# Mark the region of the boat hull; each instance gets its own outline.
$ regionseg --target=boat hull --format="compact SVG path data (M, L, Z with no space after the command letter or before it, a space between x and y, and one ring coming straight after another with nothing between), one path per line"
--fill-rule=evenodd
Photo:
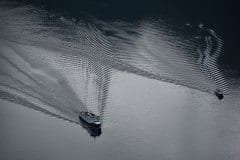
M224 95L220 93L215 92L215 95L219 98L217 99L222 100L224 97Z
M87 130L87 132L91 135L89 136L96 137L97 137L101 135L102 133L100 125L99 127L94 126L94 128L92 125L88 125L90 124L85 122L87 121L85 121L79 117L80 121L80 124L83 128Z
M101 127L101 124L90 123L80 116L79 115L79 120L85 124L91 127L97 128Z

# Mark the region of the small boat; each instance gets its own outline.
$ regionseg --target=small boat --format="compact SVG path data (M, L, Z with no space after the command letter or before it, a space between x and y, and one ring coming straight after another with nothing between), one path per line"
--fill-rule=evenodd
M79 117L80 121L81 121L88 125L88 126L95 127L100 127L101 125L100 118L101 117L94 114L91 112L85 111L83 111L79 113Z
M86 129L90 136L95 138L96 137L100 136L102 132L101 129L101 127L95 127L91 126L87 123L84 121L80 120L80 125L85 129Z
M218 98L220 100L224 98L224 96L222 90L218 89L216 89L215 94Z

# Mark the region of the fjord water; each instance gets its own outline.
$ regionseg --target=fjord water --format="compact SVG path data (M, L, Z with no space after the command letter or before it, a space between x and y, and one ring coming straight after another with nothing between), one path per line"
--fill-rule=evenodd
M221 34L203 23L196 24L182 20L174 21L164 15L144 16L129 20L125 17L101 18L94 15L85 14L78 16L66 15L30 3L0 2L0 99L1 113L0 120L2 128L0 135L1 159L46 159L175 159L239 159L240 155L240 113L239 71L232 68L223 66L219 62L226 52L224 39ZM90 110L101 116L102 126L100 136L92 137L90 131L79 123L78 112ZM217 88L222 89L225 97L221 102L213 94Z

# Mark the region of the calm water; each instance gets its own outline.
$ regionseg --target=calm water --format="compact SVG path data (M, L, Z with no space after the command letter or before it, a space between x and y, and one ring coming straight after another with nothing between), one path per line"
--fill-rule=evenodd
M38 1L25 3L0 1L0 122L2 127L0 135L0 159L98 159L102 160L111 159L166 159L170 160L203 159L236 160L240 158L240 77L239 66L236 62L237 57L235 53L229 53L229 36L222 25L213 25L209 22L196 21L200 18L193 13L193 17L186 20L188 16L169 14L163 9L161 13L156 14L153 6L152 12L142 11L140 6L135 12L126 7L126 14L114 9L115 4L105 1L100 4L94 1L84 2L82 7L73 6L71 1L67 5L60 3L54 7L53 3ZM100 134L96 135L87 127L80 123L77 112L90 110L101 116L102 125ZM218 100L214 93L217 88L221 89L226 97L222 101ZM100 7L105 8L104 12L99 11ZM174 6L171 2L163 5ZM230 51L238 51L237 46ZM72 7L72 12L67 9Z

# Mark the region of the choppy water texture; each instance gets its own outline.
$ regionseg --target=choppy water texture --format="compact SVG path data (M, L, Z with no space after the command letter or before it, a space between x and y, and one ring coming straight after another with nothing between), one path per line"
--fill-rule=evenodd
M84 110L92 110L95 114L100 114L103 122L103 135L105 124L118 126L117 119L132 124L129 119L122 114L120 104L125 105L122 113L127 113L126 108L130 111L139 112L129 106L144 105L131 99L137 98L147 100L156 105L160 102L145 98L147 94L164 96L165 92L170 102L175 100L168 97L178 97L182 89L188 95L196 94L196 98L184 98L176 99L176 102L184 100L199 106L198 101L207 110L214 112L216 106L221 105L220 114L225 110L224 106L229 105L237 114L239 105L239 83L238 79L233 81L224 75L217 62L223 52L224 42L216 32L202 24L194 25L187 23L176 25L163 18L144 18L130 22L118 19L110 21L101 20L93 17L74 19L51 13L30 5L0 2L0 98L18 104L22 105L61 119L78 124L78 112ZM163 149L160 156L154 151L153 156L160 157L164 159L187 158L180 154L185 152L184 148L177 152L171 153L173 143L177 143L175 147L180 147L181 143L171 141L167 148L154 144L152 140L144 141L144 136L158 137L153 129L152 132L146 132L142 139L137 140L131 145L139 145L137 152L143 150L142 145L155 145ZM196 155L190 155L194 158L198 157L205 159L216 155L221 157L221 153L216 154L223 149L217 147L212 153L200 155L202 151L209 153L203 148L208 143L204 141ZM214 91L218 88L222 89L226 98L220 103L214 95ZM224 148L224 156L240 157L239 152ZM117 110L114 106L114 111L118 113L118 118L113 118L116 113L106 108L111 108L115 103L120 106ZM199 134L203 132L201 127L187 134ZM235 132L236 141L239 141L239 125ZM149 121L158 121L157 115L153 114ZM125 99L117 97L113 94L128 95ZM136 96L131 96L133 91L124 87L135 89ZM138 158L130 153L125 158ZM231 120L222 121L230 127ZM144 133L144 128L137 128L139 133ZM235 119L232 121L239 124L239 119L232 115ZM183 144L188 152L192 148ZM212 126L208 125L200 125L205 129ZM234 143L233 150L240 146ZM216 143L212 141L210 145L215 147ZM170 126L171 133L176 130ZM146 88L153 89L152 94ZM199 120L204 120L204 116L200 116ZM168 105L168 101L160 105ZM177 113L169 113L178 117ZM138 118L142 114L139 110L140 115L134 116ZM211 113L206 119L210 120ZM164 125L159 122L156 126ZM215 123L213 128L218 129ZM133 126L127 125L130 130ZM207 109L209 105L215 106ZM121 128L116 130L121 133ZM200 113L204 114L201 108ZM195 120L198 126L199 121ZM216 131L216 135L221 133ZM167 142L162 142L167 146ZM147 109L146 113L151 112ZM210 137L214 136L212 132ZM117 101L122 100L127 102Z

